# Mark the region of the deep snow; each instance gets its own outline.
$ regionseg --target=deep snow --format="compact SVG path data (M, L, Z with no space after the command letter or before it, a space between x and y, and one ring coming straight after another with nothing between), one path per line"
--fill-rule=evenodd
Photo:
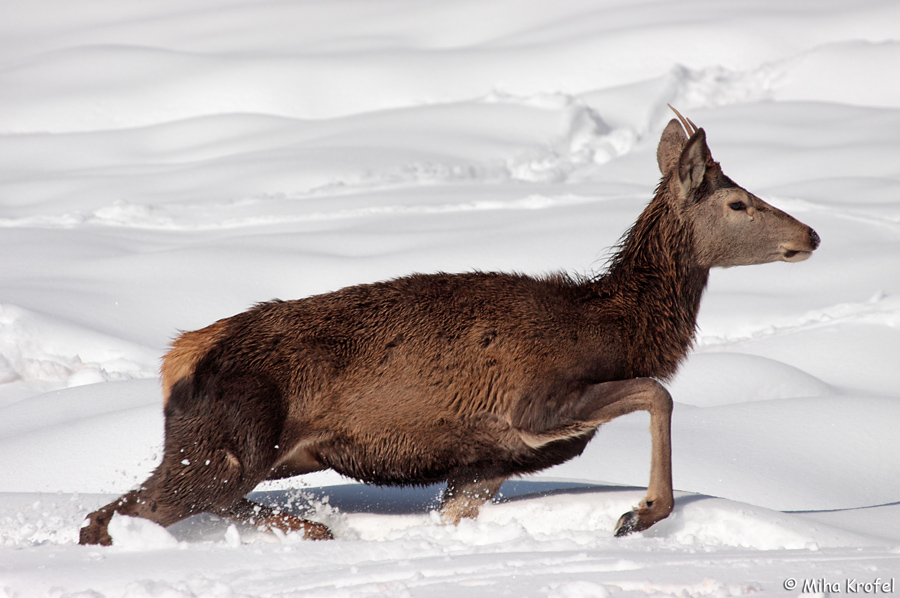
M334 0L327 3L172 0L154 2L7 2L0 24L0 350L0 596L580 596L781 594L787 592L851 592L850 580L886 583L900 576L900 163L900 5L893 1L621 2ZM176 330L198 328L272 297L293 298L418 271L515 270L529 273L601 271L611 248L648 201L658 180L655 146L669 115L669 102L706 129L714 156L737 182L817 229L824 243L809 262L714 271L701 311L697 348L670 387L676 402L673 429L676 505L674 515L644 533L617 540L610 535L616 518L640 499L650 471L647 417L639 413L605 425L581 458L504 486L499 500L456 528L441 526L433 512L440 490L367 488L328 472L259 487L258 499L284 505L331 525L338 541L321 544L264 534L202 515L165 530L141 520L114 519L112 548L79 547L76 536L84 514L143 480L158 460L162 426L157 367Z

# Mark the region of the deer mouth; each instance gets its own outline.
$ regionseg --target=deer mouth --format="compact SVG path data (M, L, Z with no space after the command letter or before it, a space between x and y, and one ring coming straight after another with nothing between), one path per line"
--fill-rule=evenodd
M798 242L784 243L778 246L781 254L781 260L789 262L798 262L808 259L812 253L820 245L820 236L812 229L808 227L808 240L805 242Z
M799 262L808 259L812 254L812 250L804 250L781 247L781 257L782 261L791 262Z

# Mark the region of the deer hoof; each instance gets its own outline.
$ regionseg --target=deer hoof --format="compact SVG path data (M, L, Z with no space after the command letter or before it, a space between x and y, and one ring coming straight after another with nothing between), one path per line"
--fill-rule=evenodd
M651 500L645 499L638 507L622 515L617 522L615 532L615 537L621 537L636 532L643 531L665 518L671 513L673 506L673 500Z
M101 516L96 516L94 513L88 520L84 526L80 529L79 540L79 545L93 545L112 546L112 539L108 532L108 520Z
M306 522L303 527L304 537L311 540L333 540L334 536L328 527L322 524L311 522Z
M614 535L616 537L622 537L643 529L640 525L640 519L637 510L632 510L622 515L619 519L616 525Z
M256 521L258 529L262 530L273 531L277 530L285 533L302 532L304 539L315 540L328 540L335 539L328 527L323 524L310 521L294 515L282 513L272 513L260 521Z

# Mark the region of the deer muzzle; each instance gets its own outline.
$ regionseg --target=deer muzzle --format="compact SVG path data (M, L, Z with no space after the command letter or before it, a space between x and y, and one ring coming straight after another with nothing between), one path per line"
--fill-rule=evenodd
M820 236L811 228L807 226L806 238L797 242L782 243L779 247L782 261L791 262L797 262L806 260L811 256L812 252L816 250L820 243Z

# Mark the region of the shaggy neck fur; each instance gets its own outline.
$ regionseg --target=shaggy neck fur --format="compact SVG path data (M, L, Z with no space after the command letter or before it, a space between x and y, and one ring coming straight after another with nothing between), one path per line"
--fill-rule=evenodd
M670 195L672 187L668 177L660 183L654 198L623 238L606 274L594 283L597 289L623 323L629 346L628 357L633 376L666 379L671 377L692 346L700 300L708 279L709 269L699 265L692 232L675 211Z

